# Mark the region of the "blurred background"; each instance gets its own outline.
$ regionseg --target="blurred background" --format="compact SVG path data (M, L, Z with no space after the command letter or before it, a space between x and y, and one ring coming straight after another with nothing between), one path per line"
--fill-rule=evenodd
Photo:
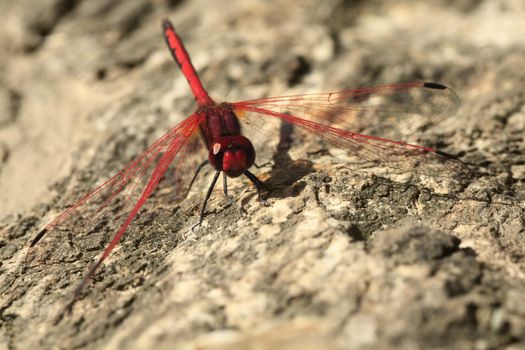
M49 187L92 158L114 157L116 152L127 152L120 158L125 160L142 149L147 143L186 116L192 109L193 100L183 78L167 52L160 31L160 19L167 16L172 20L187 46L207 88L216 99L235 100L299 92L316 92L424 79L441 82L454 88L468 105L473 97L480 104L498 94L517 93L524 73L520 69L525 27L523 22L524 6L523 1L454 1L438 0L415 4L410 1L297 1L143 1L71 0L4 1L0 5L5 20L0 24L1 67L0 88L0 213L25 212L39 202L49 200ZM476 116L464 114L462 123L476 123Z

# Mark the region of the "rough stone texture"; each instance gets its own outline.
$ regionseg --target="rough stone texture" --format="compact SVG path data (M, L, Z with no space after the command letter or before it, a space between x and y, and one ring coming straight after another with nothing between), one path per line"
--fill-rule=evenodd
M525 155L525 4L522 0L450 1L292 1L44 0L3 0L0 9L0 113L0 349L175 349L334 349L525 348ZM205 225L191 232L208 179L202 180L187 201L173 202L168 195L155 195L68 315L59 317L87 266L101 252L120 222L107 216L86 234L54 232L26 258L26 248L40 227L99 181L110 176L159 136L192 112L195 104L185 81L167 52L160 33L160 18L171 17L184 40L211 96L233 101L272 95L333 90L422 79L446 83L462 97L462 107L456 116L416 137L414 141L459 155L477 174L470 180L447 181L415 175L393 176L345 162L345 154L311 140L286 149L258 173L273 189L265 206L257 202L253 187L243 180L233 180L231 193L248 213L242 215L217 192L209 203Z

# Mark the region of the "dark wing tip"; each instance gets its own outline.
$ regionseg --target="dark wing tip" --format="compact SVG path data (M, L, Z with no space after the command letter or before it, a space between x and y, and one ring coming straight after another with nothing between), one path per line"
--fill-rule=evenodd
M439 83L431 82L425 82L423 85L423 87L432 89L443 90L448 89L448 87Z
M47 229L45 228L41 230L32 241L30 245L31 248L35 246L45 234L47 231Z
M459 160L459 157L448 153L440 150L436 150L435 153L447 158L458 160Z
M475 176L476 175L475 171L468 166L468 164L462 161L459 156L453 155L449 153L439 150L435 150L434 152L448 160L453 161L456 166L457 170L456 174L464 178L471 178Z

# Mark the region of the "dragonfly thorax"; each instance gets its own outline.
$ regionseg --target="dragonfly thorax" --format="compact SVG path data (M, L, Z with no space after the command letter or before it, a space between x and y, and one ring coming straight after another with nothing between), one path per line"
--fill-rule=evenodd
M224 103L216 105L201 107L198 111L206 115L204 126L201 130L201 132L207 141L223 136L241 135L241 128L237 117L229 105ZM211 142L207 142L209 146Z
M239 135L233 136L222 136L214 139L210 146L208 158L210 162L217 170L225 172L228 177L235 177L239 176L252 166L255 160L255 151L253 145L246 137Z

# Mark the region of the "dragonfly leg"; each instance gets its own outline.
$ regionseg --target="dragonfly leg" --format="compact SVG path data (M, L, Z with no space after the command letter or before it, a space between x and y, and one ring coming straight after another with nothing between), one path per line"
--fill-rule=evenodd
M203 221L206 206L208 201L215 186L221 171L216 171L215 175L205 197L200 214L199 221L198 223L191 228L192 232L194 228L201 225Z
M248 177L250 181L254 184L257 190L258 196L259 201L263 201L261 195L261 190L267 190L268 188L268 186L256 177L254 174L247 170L245 170L244 175Z
M267 165L271 165L271 162L266 162L262 164L260 164L254 163L253 165L258 169L259 169Z
M223 175L223 188L225 197L226 197L231 204L239 208L241 214L245 213L245 212L242 206L239 206L232 197L228 195L227 188L227 177L225 173Z
M183 198L186 198L188 195L190 191L192 186L203 167L209 164L209 160L206 159L206 160L201 163L198 167L191 181L185 194Z

